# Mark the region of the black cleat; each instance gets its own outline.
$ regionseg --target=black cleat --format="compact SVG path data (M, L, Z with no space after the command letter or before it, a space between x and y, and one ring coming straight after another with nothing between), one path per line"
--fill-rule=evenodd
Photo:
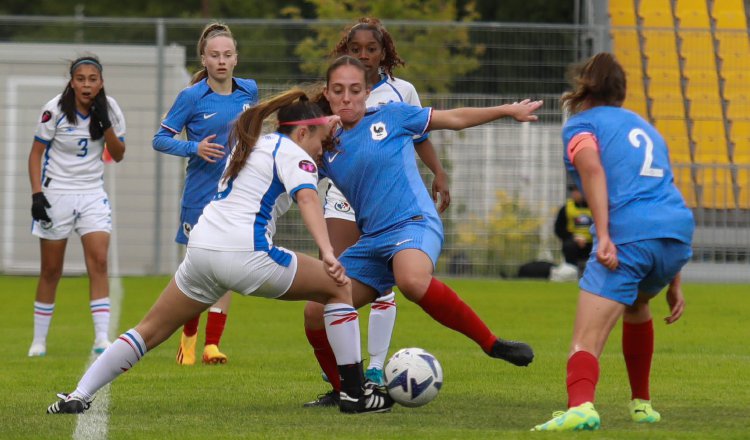
M47 409L47 414L79 414L83 413L91 407L91 401L87 402L77 397L74 397L64 393L58 393L57 395L60 399L60 400L50 405Z
M518 366L527 366L533 361L534 355L533 349L528 344L521 342L505 340L501 338L498 338L493 345L491 351L487 354L494 358L499 358Z
M363 393L358 399L350 397L344 392L341 393L340 402L340 411L344 413L356 414L363 413L389 412L394 404L393 399L385 392L378 389L363 389Z
M339 405L339 393L334 390L332 390L324 394L319 395L316 400L304 403L303 406L308 408L313 407L335 407Z

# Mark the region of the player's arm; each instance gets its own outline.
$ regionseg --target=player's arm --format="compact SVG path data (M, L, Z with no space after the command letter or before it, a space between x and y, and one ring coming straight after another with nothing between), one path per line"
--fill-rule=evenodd
M46 145L38 140L35 139L32 145L28 160L28 170L30 182L31 184L32 194L34 194L42 191L41 170L41 164L42 158L46 149Z
M466 107L447 110L433 110L430 121L428 126L428 130L448 129L453 130L459 130L483 124L506 117L511 117L520 122L528 122L535 121L539 118L533 113L542 106L543 101L532 101L527 99L520 102L491 107Z
M115 162L119 162L123 160L125 152L126 146L123 140L117 136L115 132L113 127L109 127L104 133L105 144L108 151L110 155Z
M313 238L320 251L321 259L325 264L329 275L341 285L346 282L345 272L343 267L334 256L333 247L330 241L325 220L323 214L323 210L316 190L307 187L298 190L294 195L305 225L307 229Z
M685 302L681 286L681 273L678 273L669 285L666 296L667 302L670 308L670 316L666 317L664 321L668 324L671 324L677 321L683 314L685 306Z
M421 143L415 143L415 149L421 160L430 170L434 176L431 193L433 200L437 202L437 195L440 194L440 205L438 209L441 214L450 204L450 195L448 177L443 167L435 149L430 139L426 138Z

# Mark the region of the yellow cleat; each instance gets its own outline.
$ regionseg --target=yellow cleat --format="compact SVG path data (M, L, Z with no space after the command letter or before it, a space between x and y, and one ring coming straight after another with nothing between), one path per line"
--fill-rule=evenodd
M197 338L197 333L191 336L187 336L182 332L180 345L176 356L176 360L179 365L193 365L195 362L195 350Z
M219 351L218 345L212 344L204 346L204 348L202 360L204 364L225 364L228 360L226 355Z
M639 423L655 423L660 421L661 417L659 413L653 409L650 400L634 399L629 404L629 412L633 421Z
M553 418L544 424L538 425L531 429L531 431L568 431L591 430L596 430L600 428L600 419L599 415L591 402L587 402L578 406L570 408L566 411L560 411L553 413Z

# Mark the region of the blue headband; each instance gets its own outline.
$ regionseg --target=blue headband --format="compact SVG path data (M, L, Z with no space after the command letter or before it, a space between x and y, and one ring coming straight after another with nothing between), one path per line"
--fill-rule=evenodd
M70 72L71 76L72 76L77 67L82 66L80 65L88 64L93 65L101 72L103 69L101 65L98 61L91 59L83 59L73 64L73 65L70 70Z

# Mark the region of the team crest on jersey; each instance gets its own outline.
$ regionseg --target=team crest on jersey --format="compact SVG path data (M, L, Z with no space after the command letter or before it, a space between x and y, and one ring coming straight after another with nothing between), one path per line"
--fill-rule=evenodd
M342 212L350 212L351 208L348 202L344 201L339 201L334 204L334 207L337 211Z
M45 110L42 114L41 118L41 122L44 123L49 122L47 121L51 120L52 116L50 111Z
M251 104L247 103L245 103L244 105L243 103L242 110L243 112L251 108Z
M303 160L298 163L299 168L306 172L313 173L317 172L317 169L315 165L311 161L305 160Z
M187 238L188 236L189 238L192 227L192 225L186 222L183 222L182 229L183 229L183 233Z
M378 141L384 139L388 134L385 124L382 122L378 122L371 125L370 130L372 139Z

